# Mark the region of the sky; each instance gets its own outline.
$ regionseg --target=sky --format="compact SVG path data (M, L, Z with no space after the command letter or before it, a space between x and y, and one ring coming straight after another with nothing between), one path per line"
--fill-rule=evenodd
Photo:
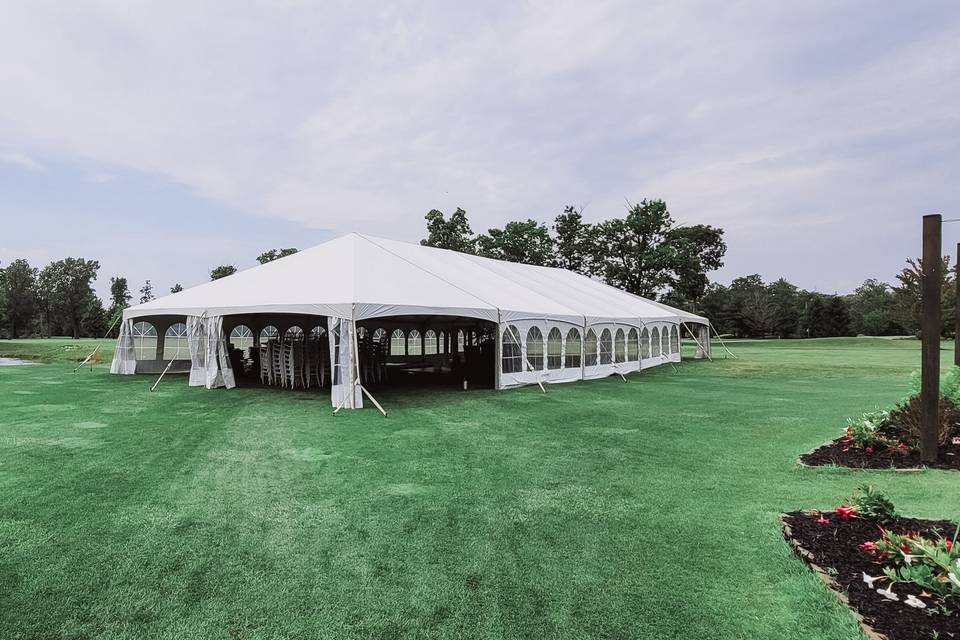
M134 292L149 278L156 292L202 283L216 264L251 267L260 251L276 247L306 247L354 230L412 242L424 237L424 213L463 207L477 233L519 218L551 221L568 203L582 208L588 221L623 215L627 202L662 197L679 223L720 225L728 242L726 265L711 277L721 283L752 272L828 293L851 291L867 277L892 281L906 258L920 254L920 217L933 212L960 219L960 11L954 2L535 2L248 2L0 2L0 265L22 256L39 266L67 255L100 260L98 289L106 295L110 276L126 275ZM959 224L944 226L945 254L960 238Z

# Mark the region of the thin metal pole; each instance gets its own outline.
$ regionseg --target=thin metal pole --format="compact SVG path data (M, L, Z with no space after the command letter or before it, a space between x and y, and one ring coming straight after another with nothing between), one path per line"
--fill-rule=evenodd
M923 245L921 283L922 298L921 321L922 356L921 361L921 459L925 462L935 461L938 456L940 347L941 313L941 216L937 214L923 216Z

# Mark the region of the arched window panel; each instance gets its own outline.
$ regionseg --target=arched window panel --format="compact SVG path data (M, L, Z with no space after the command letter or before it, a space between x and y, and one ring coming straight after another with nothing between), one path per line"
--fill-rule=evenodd
M519 330L513 325L509 325L503 332L501 339L501 371L506 374L513 373L518 373L523 371L523 361L521 340Z
M584 366L595 366L597 363L598 343L596 334L593 329L589 329L586 335L584 343Z
M272 325L268 325L261 330L259 338L261 344L273 341L279 340L279 331L276 327Z
M581 335L578 329L573 328L568 331L565 341L565 345L564 368L581 368L581 350L582 344Z
M661 333L661 337L662 353L665 355L670 355L669 327L663 327Z
M290 341L302 341L305 336L304 331L298 326L295 325L288 328L285 333L285 340Z
M407 342L407 355L414 356L420 356L423 352L423 346L421 336L418 330L414 330L409 331Z
M232 329L229 338L230 344L237 350L245 351L253 347L254 343L254 336L252 331L247 325L239 325Z
M609 365L612 361L612 335L609 329L603 329L600 335L599 348L599 361L601 365Z
M627 335L627 361L634 362L639 359L639 352L638 333L635 328L631 328Z
M527 353L527 358L530 368L536 371L541 371L544 367L544 344L543 335L538 327L534 326L528 330L526 339Z
M428 330L424 336L424 355L436 355L438 352L438 341L436 332L432 330Z
M369 330L363 326L359 326L357 329L357 336L358 340L366 340L369 336Z
M379 344L385 342L387 338L387 331L383 328L378 328L373 332L372 339L373 342Z
M660 339L660 332L658 327L654 327L651 333L651 357L659 357L662 352L662 345Z
M465 345L465 335L463 330L458 330L457 339L457 351L461 353L464 351Z
M644 327L641 332L640 342L641 354L641 358L648 358L652 357L651 352L651 342L649 328Z
M615 362L622 363L626 361L626 337L624 331L621 329L617 329L614 340L614 352Z
M671 349L672 353L680 353L680 332L678 326L674 326L671 332Z
M547 369L552 370L561 369L563 366L562 350L563 346L563 338L559 328L554 327L548 332L547 345Z
M392 334L390 341L390 356L401 356L406 355L406 337L403 331L399 329L395 329Z
M190 355L189 346L187 336L187 328L185 323L180 322L172 325L166 330L164 338L163 356L163 360L190 360Z
M326 336L326 331L324 327L317 325L312 328L309 333L309 339L314 340L319 340Z
M439 354L446 354L445 347L446 340L445 335L446 335L444 331L440 331L438 334L438 348L437 350Z
M152 360L156 359L157 345L157 333L156 329L151 323L142 321L133 324L132 331L134 346L135 360Z

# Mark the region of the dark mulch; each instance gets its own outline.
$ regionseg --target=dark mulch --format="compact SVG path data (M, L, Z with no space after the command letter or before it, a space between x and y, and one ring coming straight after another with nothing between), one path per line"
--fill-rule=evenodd
M899 583L891 588L901 599L897 603L878 594L863 581L862 573L872 576L883 575L882 567L857 546L862 543L879 539L880 533L877 521L857 517L845 522L832 512L825 512L824 517L830 520L830 524L817 524L818 514L809 512L791 512L783 516L787 541L807 551L811 557L798 553L806 561L815 565L831 576L852 607L872 629L894 640L928 640L938 633L940 638L960 638L960 610L949 616L931 613L933 607L918 609L903 603L908 595L920 596L922 589L909 584ZM937 521L907 518L901 518L886 528L899 533L916 530L928 537L953 536L957 525L948 521ZM928 605L932 604L930 598L922 598ZM889 582L885 581L877 585L888 586Z
M800 461L810 466L833 465L856 468L881 469L897 468L902 469L912 469L924 466L934 468L954 470L960 470L960 445L952 444L941 446L938 460L932 464L922 462L918 451L899 452L882 449L869 454L863 449L849 446L843 442L843 438L838 438L800 457Z

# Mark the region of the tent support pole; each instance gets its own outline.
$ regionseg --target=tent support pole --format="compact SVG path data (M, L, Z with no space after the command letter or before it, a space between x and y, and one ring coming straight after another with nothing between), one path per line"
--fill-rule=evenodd
M727 353L735 359L739 359L725 344L716 329L712 324L713 323L708 321L710 328L712 328L718 340L721 344Z
M357 329L355 320L351 320L352 326L352 340L354 355L354 360L356 364L356 385L360 388L361 392L369 398L380 412L386 417L387 413L372 395L362 384L361 380L359 356L357 336Z
M700 342L687 324L685 322L681 323L688 332L690 336L700 348L703 352L708 360L711 362L713 361L711 356L709 352Z
M90 361L100 348L103 342L99 342L96 346L94 350L72 371L75 373L89 361ZM117 323L122 317L122 313L116 317L113 322L109 327L101 340L105 339L109 334ZM92 364L91 369L92 371Z

